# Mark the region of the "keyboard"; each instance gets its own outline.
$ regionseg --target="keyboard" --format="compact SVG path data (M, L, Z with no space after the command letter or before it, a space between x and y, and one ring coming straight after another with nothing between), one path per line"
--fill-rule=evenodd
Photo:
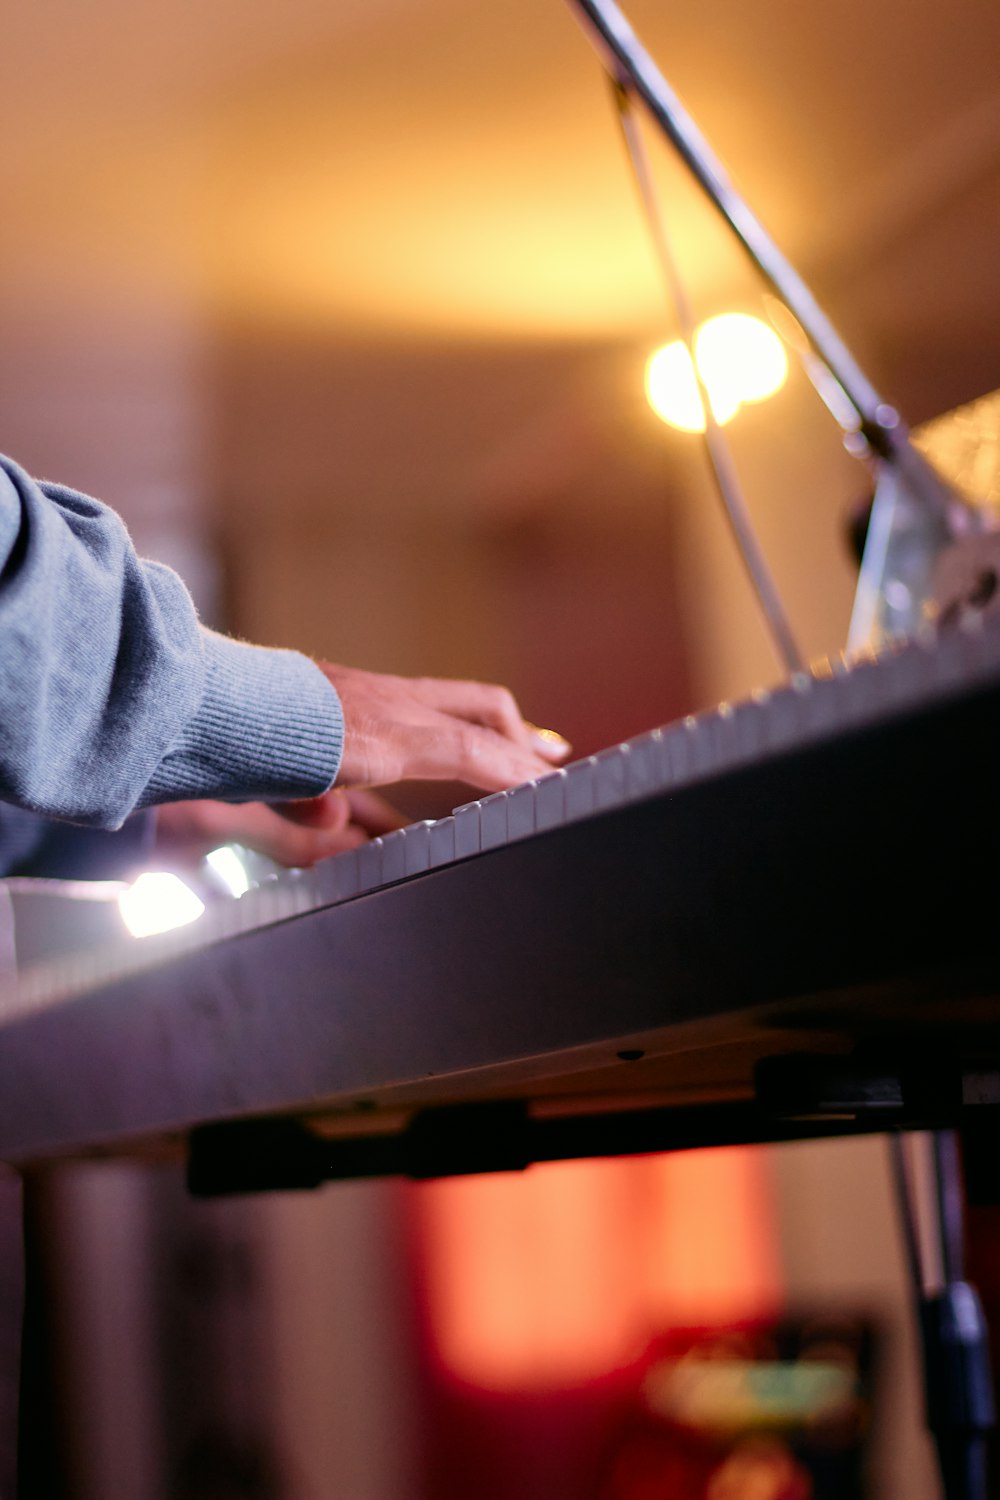
M493 1093L571 1098L575 1092L745 1090L750 1058L797 1038L855 1035L865 994L919 996L924 1019L939 1025L945 971L954 992L994 988L992 945L972 930L977 911L988 928L997 878L972 876L974 840L991 837L1000 693L1000 624L988 618L890 647L878 657L822 663L782 687L652 731L513 789L472 801L439 820L419 822L307 870L274 877L237 900L220 901L188 929L36 966L5 987L0 1000L0 1158L142 1148L205 1121L282 1111L339 1117ZM892 1006L867 1013L894 1025Z

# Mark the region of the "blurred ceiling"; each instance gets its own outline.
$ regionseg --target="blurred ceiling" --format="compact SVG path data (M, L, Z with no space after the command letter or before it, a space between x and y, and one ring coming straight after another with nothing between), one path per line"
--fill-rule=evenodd
M153 4L146 0L13 6L5 18L0 306L9 318L70 317L75 307L101 308L108 324L158 305L217 321L285 326L364 340L629 341L664 326L664 302L598 62L564 0L511 0L499 7L460 0L286 0L270 7L231 0ZM969 0L959 11L936 0L842 0L838 6L722 0L674 5L630 0L628 16L775 238L819 292L850 340L927 415L942 398L927 370L946 361L951 405L1000 381L1000 307L995 248L1000 242L1000 10L993 0ZM659 151L664 197L699 307L707 315L729 300L746 302L750 283L737 252L666 154Z

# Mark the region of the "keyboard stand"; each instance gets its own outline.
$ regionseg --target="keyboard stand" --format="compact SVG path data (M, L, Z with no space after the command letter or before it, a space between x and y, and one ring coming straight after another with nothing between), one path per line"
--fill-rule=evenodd
M401 1132L345 1140L326 1139L297 1118L239 1121L197 1128L190 1137L188 1184L196 1196L314 1188L327 1181L399 1174L413 1179L523 1169L536 1162L689 1149L717 1145L752 1144L887 1131L923 1364L927 1425L936 1446L945 1500L987 1500L987 1438L996 1421L987 1327L977 1292L964 1278L963 1186L956 1130L937 1127L931 1134L930 1183L935 1223L923 1227L940 1242L940 1277L921 1255L920 1214L902 1132L967 1121L976 1134L993 1121L1000 1092L1000 1069L949 1067L939 1056L905 1057L899 1066L863 1053L847 1059L783 1056L758 1064L754 1100L689 1108L634 1108L568 1115L534 1116L525 1101L491 1101L418 1111Z

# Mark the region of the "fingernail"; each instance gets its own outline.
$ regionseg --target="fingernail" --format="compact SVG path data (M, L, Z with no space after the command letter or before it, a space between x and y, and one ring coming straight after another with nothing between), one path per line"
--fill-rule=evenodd
M572 747L567 739L554 730L542 728L532 725L531 731L541 753L550 759L563 759L568 755Z

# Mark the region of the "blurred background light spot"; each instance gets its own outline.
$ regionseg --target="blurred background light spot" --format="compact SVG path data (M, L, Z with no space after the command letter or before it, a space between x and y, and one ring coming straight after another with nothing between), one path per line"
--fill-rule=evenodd
M165 872L144 872L119 897L119 908L126 927L133 937L145 937L188 924L200 917L204 910L204 904L192 890L176 875Z
M248 873L238 854L232 847L227 845L212 850L205 857L206 863L233 897L241 897L249 888L250 882Z
M742 404L759 402L776 393L786 381L788 370L787 354L779 336L760 319L744 314L733 313L717 315L701 325L694 338L694 355L701 382L708 393L716 423L723 425L732 419ZM705 429L703 402L690 353L682 340L676 340L655 351L647 361L645 379L647 399L659 418L682 431L701 432Z

